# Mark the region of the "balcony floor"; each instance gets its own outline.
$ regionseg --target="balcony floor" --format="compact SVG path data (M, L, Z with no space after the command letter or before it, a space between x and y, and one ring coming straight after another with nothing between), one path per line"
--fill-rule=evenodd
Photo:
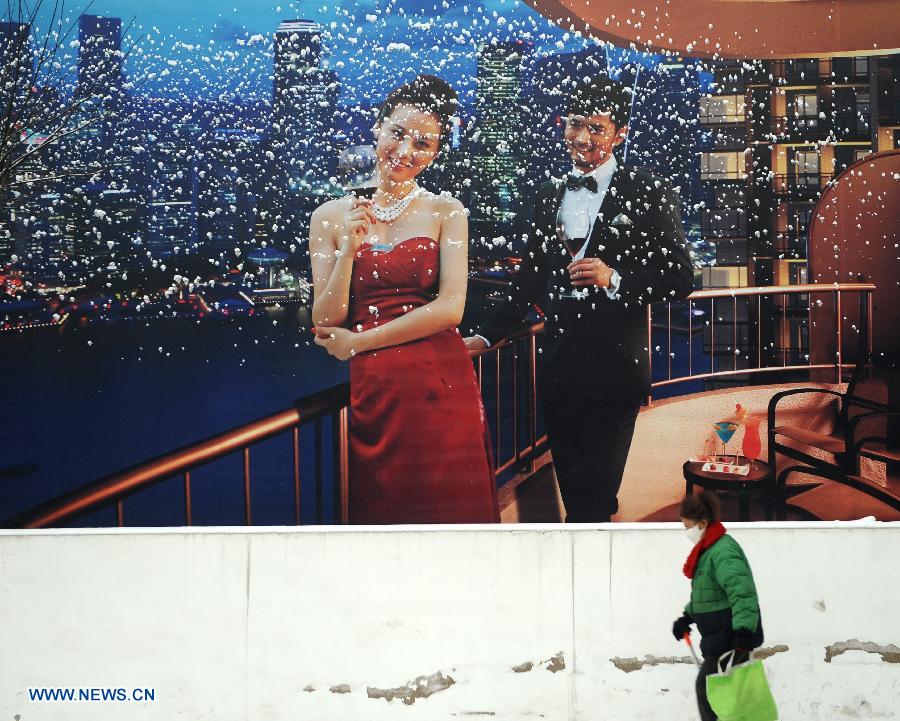
M513 491L509 490L500 494L502 523L549 523L562 522L565 512L556 482L551 456L548 452L535 463L540 467L534 473L520 481ZM618 513L613 520L617 522L666 522L679 520L678 511L680 500L639 517L633 517L626 513ZM739 521L737 495L719 494L722 505L722 521ZM762 504L753 501L750 505L750 521L764 521ZM789 514L786 520L806 520L798 514ZM682 478L675 481L683 489L684 483Z
M619 495L620 509L613 520L619 522L654 521L677 521L679 506L686 490L681 467L686 459L699 453L707 440L713 438L712 423L733 416L736 403L740 403L750 414L761 418L762 460L767 457L767 426L765 417L768 400L777 391L793 388L797 384L785 384L724 389L659 401L639 413L633 442ZM500 489L501 521L505 523L536 523L561 522L565 513L556 482L550 452L536 460L534 473L515 478ZM823 431L830 429L834 415L830 396L803 395L787 398L779 407L779 417L789 423ZM719 494L722 501L722 516L724 521L737 521L739 517L736 494ZM884 477L884 466L863 460L863 471L870 478ZM763 505L753 499L750 504L750 521L763 520ZM730 451L739 451L743 432L739 430L729 447ZM845 388L829 384L806 383L803 387ZM801 515L789 513L786 520L802 520Z

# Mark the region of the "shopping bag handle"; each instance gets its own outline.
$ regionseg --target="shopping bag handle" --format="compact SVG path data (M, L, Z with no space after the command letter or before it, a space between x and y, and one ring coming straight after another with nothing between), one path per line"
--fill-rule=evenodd
M717 662L717 670L721 673L727 675L731 673L734 661L735 651L734 649L727 651L720 656ZM725 667L722 666L723 661L727 656L727 661Z

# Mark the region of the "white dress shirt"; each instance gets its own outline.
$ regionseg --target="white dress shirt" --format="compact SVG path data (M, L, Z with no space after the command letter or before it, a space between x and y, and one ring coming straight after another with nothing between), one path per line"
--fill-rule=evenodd
M617 161L613 154L607 160L588 174L583 174L573 168L572 175L579 177L593 176L597 183L598 189L596 193L584 188L564 191L558 215L558 219L570 237L574 238L585 237L586 241L578 253L574 256L574 260L581 260L584 256L590 235L613 176L617 168ZM618 273L613 269L609 285L605 290L609 298L614 299L618 292L621 279Z

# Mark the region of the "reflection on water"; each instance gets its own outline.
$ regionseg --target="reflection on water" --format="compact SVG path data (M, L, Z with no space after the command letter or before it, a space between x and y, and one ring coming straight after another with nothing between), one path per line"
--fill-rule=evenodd
M61 333L42 331L0 337L0 377L6 414L0 430L0 468L19 466L16 472L0 475L0 516L4 517L87 481L290 406L296 398L347 379L347 366L334 360L312 343L307 310L298 306L267 310L267 317L198 323L187 319L96 325L68 329Z

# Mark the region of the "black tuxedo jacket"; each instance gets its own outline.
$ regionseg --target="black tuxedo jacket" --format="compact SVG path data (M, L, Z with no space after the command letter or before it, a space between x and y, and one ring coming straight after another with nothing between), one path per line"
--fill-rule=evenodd
M494 343L520 329L528 309L549 291L549 299L542 304L546 318L541 357L547 372L581 378L603 394L635 399L646 395L650 383L646 307L649 303L686 297L693 288L693 271L682 228L677 195L668 183L644 171L620 164L613 176L593 228L584 257L599 257L622 277L617 298L611 299L603 288L592 288L584 301L560 297L560 293L571 288L566 267L573 260L556 235L556 219L565 188L564 180L554 179L540 186L535 203L516 220L516 237L527 239L522 261L506 300L500 302L478 332Z

